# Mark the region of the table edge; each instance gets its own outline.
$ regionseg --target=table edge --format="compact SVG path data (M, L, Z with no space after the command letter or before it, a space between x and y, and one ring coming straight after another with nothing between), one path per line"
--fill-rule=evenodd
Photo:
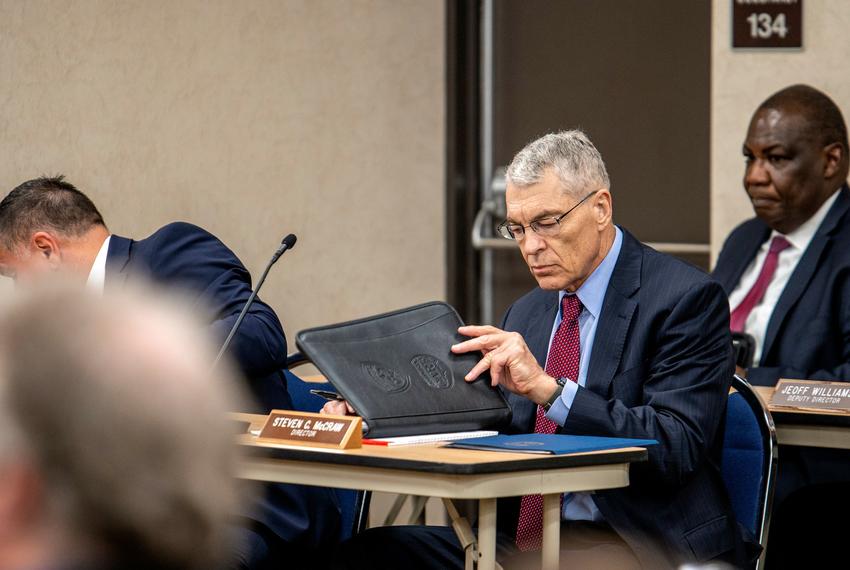
M312 449L278 448L253 445L242 445L243 450L250 455L285 460L305 461L309 462L370 467L386 469L411 470L434 473L461 475L473 475L547 469L642 462L647 460L649 454L645 448L636 449L606 450L606 453L590 454L549 455L520 460L510 459L477 463L442 463L437 461L340 453L330 453Z

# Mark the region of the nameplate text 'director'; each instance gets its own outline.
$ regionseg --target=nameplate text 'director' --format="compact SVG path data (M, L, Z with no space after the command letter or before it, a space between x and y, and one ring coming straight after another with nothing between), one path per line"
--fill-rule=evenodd
M360 448L362 444L362 419L358 416L341 416L283 410L272 410L257 439L261 441L291 445L298 445L342 449Z
M850 411L850 383L821 381L813 381L781 379L776 386L771 401L771 405L786 407Z

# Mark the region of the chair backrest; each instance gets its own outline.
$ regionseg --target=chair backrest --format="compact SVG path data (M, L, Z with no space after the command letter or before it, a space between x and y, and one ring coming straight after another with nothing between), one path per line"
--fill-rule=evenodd
M369 492L345 489L333 489L340 507L341 525L340 542L365 529L368 517L368 508L370 497ZM297 411L317 412L322 408L326 400L309 392L312 389L318 387L323 388L325 385L306 382L287 369L284 373L286 377L288 391L292 400L293 406ZM297 363L305 362L302 360Z
M732 342L735 355L736 365L744 369L750 368L753 363L755 348L755 340L753 336L747 333L741 332L732 332Z
M290 371L286 369L285 374L287 382L287 391L291 397L294 408L299 411L310 412L319 412L323 406L326 400L321 397L311 393L310 390L314 388L323 388L323 385L317 385L314 383L306 382Z
M762 547L762 554L759 559L757 569L762 567L766 548L776 473L778 450L775 428L770 412L746 380L734 375L732 383L735 392L731 393L728 400L721 467L722 474L737 520L749 530Z

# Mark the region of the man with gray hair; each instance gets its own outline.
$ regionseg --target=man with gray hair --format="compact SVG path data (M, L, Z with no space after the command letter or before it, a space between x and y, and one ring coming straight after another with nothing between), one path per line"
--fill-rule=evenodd
M205 570L223 567L229 555L226 520L238 501L234 479L236 448L224 412L243 398L228 363L211 372L209 364L215 351L199 333L199 327L174 304L126 293L100 299L85 291L65 287L42 290L17 300L0 315L0 569L72 570L85 569Z
M486 371L506 394L513 411L512 433L554 433L654 439L648 462L632 466L628 488L564 495L562 503L561 568L671 568L685 562L727 561L740 566L744 561L744 543L724 488L719 469L723 419L733 369L728 306L723 290L708 275L678 260L652 250L614 224L610 182L600 154L582 131L567 131L541 137L519 152L507 170L507 220L498 227L503 237L514 240L539 286L509 307L500 326L464 326L458 332L471 338L452 347L455 354L481 350L484 356L465 378L470 382ZM421 568L462 568L464 555L449 529L393 527L368 531L352 540L342 553L340 567L361 568ZM506 567L531 568L537 563L542 532L542 501L539 495L529 495L499 504L501 560ZM327 411L340 412L338 403Z

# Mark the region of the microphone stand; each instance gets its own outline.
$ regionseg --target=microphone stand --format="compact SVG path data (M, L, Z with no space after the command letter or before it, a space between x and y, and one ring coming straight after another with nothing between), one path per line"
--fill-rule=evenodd
M297 239L294 234L289 234L282 240L280 245L266 266L258 282L237 318L234 324L219 351L212 365L211 370L215 369L224 354L227 350L246 315L248 310L252 305L272 266L276 263L286 250L291 249L296 244Z

